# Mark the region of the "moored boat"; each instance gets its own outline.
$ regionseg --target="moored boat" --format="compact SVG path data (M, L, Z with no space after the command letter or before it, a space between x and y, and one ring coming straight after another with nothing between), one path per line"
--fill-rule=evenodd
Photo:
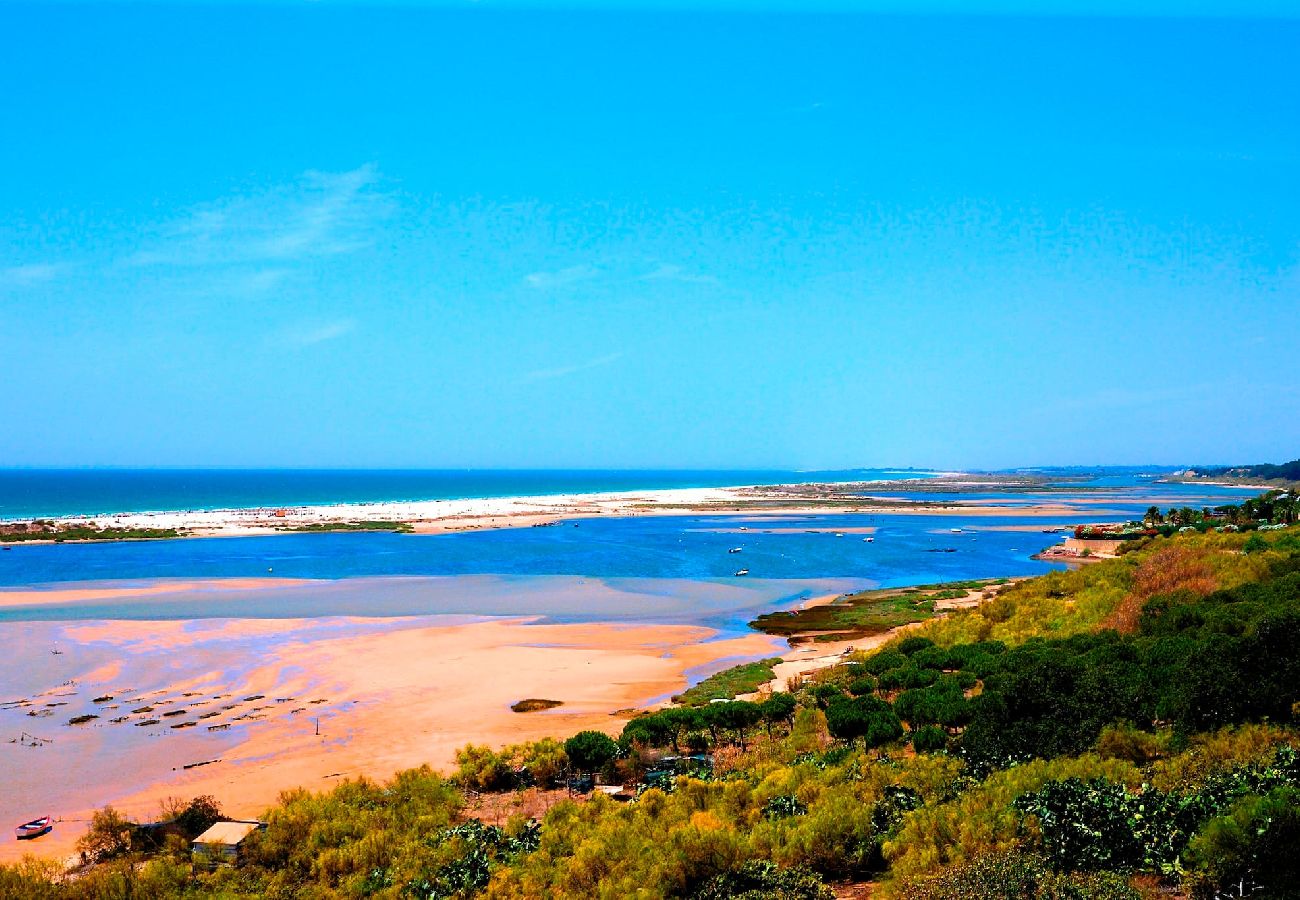
M29 840L37 838L51 832L53 825L53 819L48 815L15 827L15 833L18 840Z
M735 572L735 576L740 577L746 576L749 574L749 570L747 568L743 568Z

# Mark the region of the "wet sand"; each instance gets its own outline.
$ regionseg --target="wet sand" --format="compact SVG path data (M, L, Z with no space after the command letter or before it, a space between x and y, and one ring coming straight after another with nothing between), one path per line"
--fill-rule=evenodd
M5 703L0 714L0 821L17 822L48 813L61 820L49 837L19 844L8 831L0 841L0 859L13 859L25 852L66 856L94 808L111 803L132 817L147 821L164 798L212 794L231 816L256 816L287 787L326 788L338 778L363 774L378 778L424 763L450 770L456 749L470 742L497 745L596 728L617 734L624 721L613 713L663 699L687 686L686 673L723 658L769 656L782 642L756 634L718 640L714 630L693 625L539 624L523 619L454 620L427 616L378 620L348 617L264 620L17 622L0 624L0 640L13 651L0 666ZM516 714L508 706L527 696L562 700L563 706L544 712ZM9 742L23 731L53 743ZM67 725L70 717L97 714L85 724Z
M262 591L268 588L310 585L310 581L303 579L248 578L223 578L219 579L154 579L147 583L114 585L108 586L102 584L40 588L0 589L0 608L55 606L97 602L134 600L144 596L165 595L200 592L235 592Z

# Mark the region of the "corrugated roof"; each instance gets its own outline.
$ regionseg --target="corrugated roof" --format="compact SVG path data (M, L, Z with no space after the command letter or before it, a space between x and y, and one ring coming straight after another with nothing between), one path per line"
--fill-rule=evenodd
M194 840L194 844L208 844L235 845L239 843L250 833L259 827L259 823L223 821L214 824Z

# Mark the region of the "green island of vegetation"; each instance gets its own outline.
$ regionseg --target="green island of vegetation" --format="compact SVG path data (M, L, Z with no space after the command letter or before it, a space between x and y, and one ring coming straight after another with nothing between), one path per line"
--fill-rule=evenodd
M59 523L49 520L35 520L31 522L18 522L0 523L0 543L44 542L151 540L182 537L185 532L174 528L150 528L100 527L90 523Z
M110 808L99 811L80 847L87 865L70 875L57 863L31 859L0 868L0 896L43 898L453 898L644 898L828 900L834 895L933 900L1020 898L1096 900L1300 897L1300 526L1245 532L1210 530L1152 536L1121 557L1005 585L988 602L916 624L883 645L748 700L673 706L630 718L617 739L595 731L501 748L466 746L451 777L423 768L401 772L385 783L349 779L328 792L288 791L264 816L266 827L247 838L236 866L193 866L185 842L213 811L207 798L174 806L161 825L133 826ZM495 796L498 810L540 795L536 818L505 814L482 822L484 803ZM590 791L593 779L617 787L618 797Z
M524 713L536 711L541 711L558 707L563 705L563 701L540 698L529 698L518 701L511 705L511 710L517 713Z
M410 523L396 521L370 520L365 521L339 522L322 522L288 526L284 526L280 530L291 532L366 532L371 531L401 533L411 533L415 530Z
M970 592L1008 583L1010 579L988 579L909 587L863 591L841 596L830 603L760 615L749 626L765 633L790 638L792 643L848 640L885 633L897 627L927 620L933 616L936 602L965 598Z
M685 706L697 706L721 699L729 700L741 695L755 692L774 679L774 667L783 661L778 657L773 657L728 668L709 676L680 694L672 697L673 702Z

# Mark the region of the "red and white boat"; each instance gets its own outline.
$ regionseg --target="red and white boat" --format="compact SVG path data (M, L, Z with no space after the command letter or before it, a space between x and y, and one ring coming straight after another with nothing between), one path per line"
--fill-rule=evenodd
M49 815L18 826L14 829L18 840L31 840L49 833L53 827L53 820Z

